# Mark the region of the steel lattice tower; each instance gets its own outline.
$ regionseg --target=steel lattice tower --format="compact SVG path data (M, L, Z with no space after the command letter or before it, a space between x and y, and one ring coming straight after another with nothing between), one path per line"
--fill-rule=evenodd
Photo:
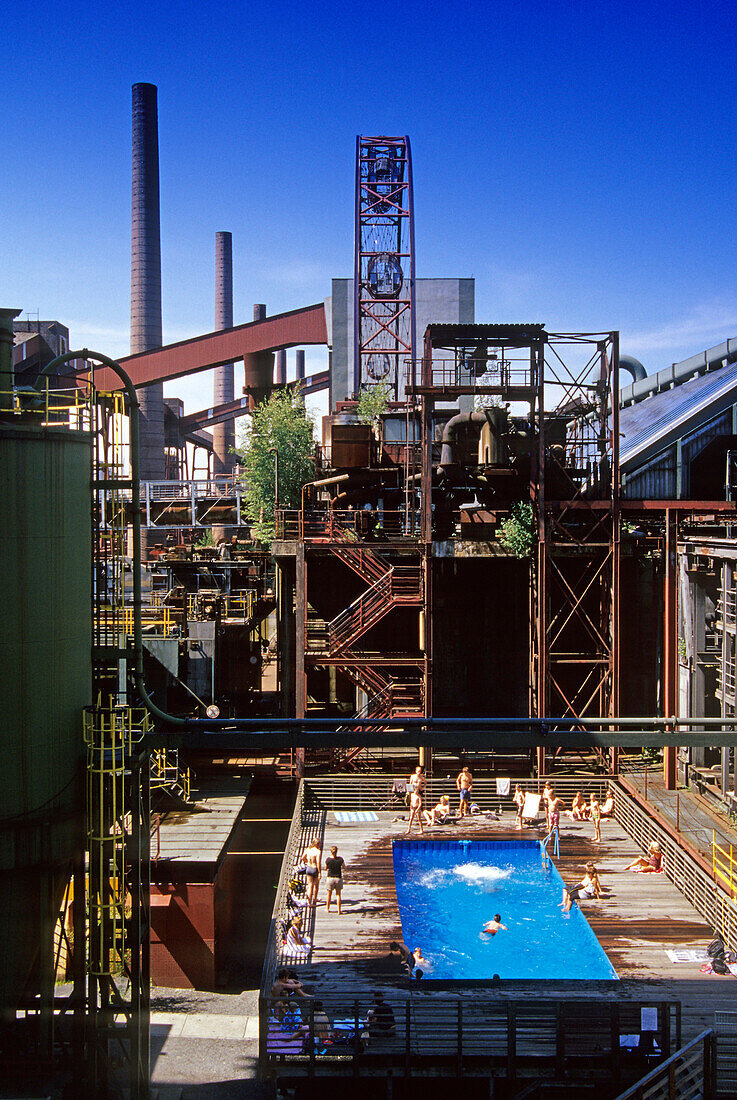
M411 154L408 137L359 137L357 141L356 170L354 304L354 389L356 396L362 386L385 382L394 400L404 399L404 362L415 358L415 301L414 220Z

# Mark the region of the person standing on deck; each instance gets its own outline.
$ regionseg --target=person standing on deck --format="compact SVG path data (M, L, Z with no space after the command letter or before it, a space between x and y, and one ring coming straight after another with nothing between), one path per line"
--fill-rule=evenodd
M306 879L306 899L309 906L316 906L320 879L321 861L321 849L316 839L310 845L305 851L303 856Z
M517 784L516 786L513 800L517 808L516 815L516 829L519 830L523 829L522 816L525 801L525 793L521 785Z
M597 843L601 841L601 808L596 795L592 792L590 799L589 812L591 820L594 826L594 835L593 840Z
M412 793L415 792L422 796L424 793L426 782L422 767L418 765L410 775L407 780L406 785L406 796L408 805Z
M346 863L338 854L337 846L331 846L330 855L325 861L327 895L326 902L326 912L330 913L332 895L335 891L337 902L337 911L340 916L342 912L341 900L343 884L343 869Z
M424 833L422 822L422 799L419 791L412 791L410 795L410 804L409 802L410 812L407 833L409 835L413 821L416 819L421 833Z
M546 781L541 798L544 808L546 823L546 830L550 830L550 803L554 796L553 788L549 781Z
M463 818L469 814L470 798L473 783L471 774L467 766L464 766L456 779L456 786L459 793L459 817Z

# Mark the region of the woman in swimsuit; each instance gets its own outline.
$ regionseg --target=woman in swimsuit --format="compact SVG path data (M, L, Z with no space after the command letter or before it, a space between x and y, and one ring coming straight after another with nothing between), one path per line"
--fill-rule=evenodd
M300 916L296 916L293 920L286 937L285 946L286 953L292 955L305 956L309 954L312 944L310 937L302 932L302 920Z
M573 901L597 898L601 898L601 885L594 863L586 863L586 873L581 881L574 886L570 890L564 889L561 906L567 913L571 909Z
M662 869L662 853L660 845L657 841L652 841L649 845L647 851L647 856L640 856L629 865L625 869L643 873L659 873Z
M449 803L449 796L443 795L431 811L422 810L422 816L425 822L429 827L443 822L450 812Z
M317 841L313 841L310 846L306 849L303 855L305 870L307 876L306 885L306 898L309 906L317 906L317 901L320 878L321 856L321 850Z

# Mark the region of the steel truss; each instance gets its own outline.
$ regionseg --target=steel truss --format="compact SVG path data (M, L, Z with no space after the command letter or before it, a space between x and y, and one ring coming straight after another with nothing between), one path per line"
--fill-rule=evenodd
M619 490L618 402L610 399L618 391L618 333L548 335L537 406L538 470L533 492L537 504L538 542L531 583L531 618L530 715L570 719L615 717L619 714L618 688ZM538 762L544 775L544 752Z
M393 400L401 400L402 363L415 355L415 282L413 197L411 151L408 137L358 137L356 159L354 304L354 389L356 397L362 387L380 383L387 385Z

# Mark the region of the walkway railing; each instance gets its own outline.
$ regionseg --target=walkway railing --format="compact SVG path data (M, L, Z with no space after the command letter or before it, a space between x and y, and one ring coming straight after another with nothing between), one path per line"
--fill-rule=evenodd
M685 1046L620 1095L616 1100L712 1100L716 1095L716 1044L713 1030L707 1029Z
M384 990L383 1020L372 1020L373 992L321 996L317 1017L313 1001L289 999L290 1018L284 1023L284 1003L268 996L262 1000L261 1072L268 1076L290 1077L338 1074L363 1071L410 1075L414 1069L454 1077L492 1070L510 1080L533 1073L560 1083L596 1078L612 1083L631 1081L680 1045L680 1005L676 1002L650 1002L606 1000L597 997L546 999L539 996L507 998L472 989L458 994ZM642 1032L642 1009L654 1014L654 1030Z
M330 811L339 810L379 810L390 800L394 780L402 777L385 775L363 775L359 777L341 774L311 777L306 782L305 798L307 807ZM587 800L592 791L601 799L615 782L612 776L587 774L556 779L553 784L555 792L562 797L567 809L578 790ZM505 795L498 794L496 779L474 779L471 800L483 811L512 811L516 808L513 799L516 780L510 780L509 793ZM434 804L443 793L449 796L453 805L458 796L454 779L430 777L426 783L424 802ZM534 793L542 793L545 780L521 780L522 789Z
M617 820L644 853L651 841L656 841L661 845L664 872L698 913L719 933L731 950L737 950L737 905L728 894L674 838L667 829L646 812L629 794L625 789L616 785L614 813Z
M712 838L712 857L714 878L730 895L733 900L737 895L737 858L732 844L728 850L717 843L715 831Z

